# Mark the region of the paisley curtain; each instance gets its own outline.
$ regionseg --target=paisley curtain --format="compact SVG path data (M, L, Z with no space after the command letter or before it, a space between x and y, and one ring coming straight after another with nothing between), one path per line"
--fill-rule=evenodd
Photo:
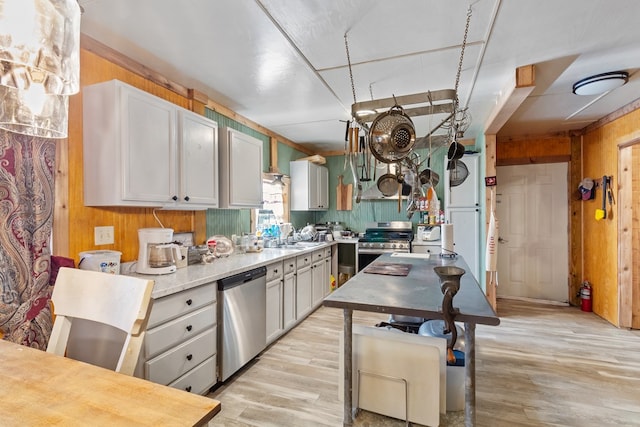
M51 332L52 322L49 304L51 289L49 280L51 255L49 246L53 221L55 158L55 144L53 140L0 131L0 335L4 335L2 339L45 350Z

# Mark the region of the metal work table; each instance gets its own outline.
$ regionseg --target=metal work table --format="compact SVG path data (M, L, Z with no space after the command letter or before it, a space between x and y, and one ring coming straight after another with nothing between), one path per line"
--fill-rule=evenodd
M453 307L460 309L454 320L465 323L465 426L470 427L475 426L475 324L498 325L500 321L462 257L449 259L433 256L428 259L394 256L385 253L373 263L391 263L412 264L408 276L398 276L375 274L360 272L326 298L323 303L327 307L341 308L344 312L344 412L343 425L352 426L354 413L352 406L352 314L354 310L420 317L430 319L442 319L441 307L443 295L440 286L440 280L432 268L438 266L456 266L464 269L468 272L462 276L459 290L453 299Z

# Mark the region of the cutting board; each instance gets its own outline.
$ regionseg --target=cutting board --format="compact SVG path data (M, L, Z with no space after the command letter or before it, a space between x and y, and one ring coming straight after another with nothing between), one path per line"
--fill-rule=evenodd
M344 210L343 199L343 191L345 191L343 181L343 176L339 174L338 179L338 184L336 188L336 210Z
M343 184L343 175L338 175L338 184L336 188L337 201L336 206L336 210L352 210L352 200L353 184Z
M364 273L377 274L399 276L407 276L411 268L411 264L399 263L389 263L377 262L367 266L363 271Z

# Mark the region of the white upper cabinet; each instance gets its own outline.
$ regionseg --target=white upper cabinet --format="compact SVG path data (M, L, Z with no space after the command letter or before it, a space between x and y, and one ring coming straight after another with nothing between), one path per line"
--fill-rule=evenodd
M325 167L306 160L302 161L294 161L290 162L291 187L291 210L299 210L303 211L310 210L326 210L329 208L328 183L328 169Z
M88 206L148 206L178 209L200 209L217 206L217 146L216 123L153 95L116 80L112 80L83 88L83 122L84 204Z
M262 184L263 144L261 140L231 128L223 127L220 131L220 199L219 208L261 208L263 203Z
M180 188L179 203L187 205L204 205L208 207L218 207L218 128L216 123L204 117L181 108L178 112L180 156L179 168L180 172Z
M83 147L84 169L84 204L90 206L120 205L129 206L159 206L170 201L176 193L175 137L175 108L172 104L118 81L114 80L83 88Z

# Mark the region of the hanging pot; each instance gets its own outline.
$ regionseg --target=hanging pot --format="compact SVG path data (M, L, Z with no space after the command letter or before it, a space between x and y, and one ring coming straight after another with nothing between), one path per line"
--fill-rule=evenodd
M405 114L401 106L396 105L389 110L377 116L374 120L369 131L369 146L374 157L385 163L393 163L401 160L408 155L415 144L416 138L414 125L409 116Z
M398 189L398 183L396 175L391 173L389 166L387 164L387 172L378 178L377 182L377 186L380 191L384 196L389 197L395 195Z
M449 147L447 157L449 161L447 166L447 170L450 170L454 166L453 162L461 158L464 154L465 149L463 145L456 140L454 140Z
M436 187L439 182L439 175L435 172L428 168L422 170L419 175L420 183L423 185L429 185L432 187Z

